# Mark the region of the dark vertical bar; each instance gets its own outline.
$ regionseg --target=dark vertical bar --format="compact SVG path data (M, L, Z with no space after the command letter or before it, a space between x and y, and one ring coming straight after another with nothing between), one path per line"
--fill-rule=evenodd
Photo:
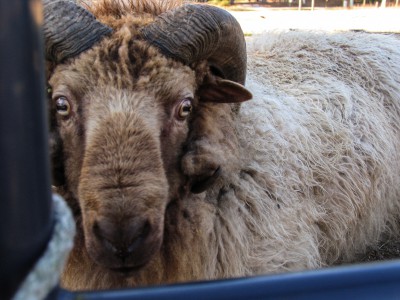
M50 237L52 227L50 183L47 141L47 124L46 107L44 93L44 78L40 32L41 21L42 17L41 10L42 5L40 0L0 0L0 263L0 299L7 299L12 296L33 265L43 252Z

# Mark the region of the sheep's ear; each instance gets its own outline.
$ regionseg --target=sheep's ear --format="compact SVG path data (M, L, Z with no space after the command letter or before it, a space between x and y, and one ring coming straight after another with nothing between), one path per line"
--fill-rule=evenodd
M228 80L224 79L214 76L208 76L208 80L205 81L201 86L199 90L200 99L205 102L228 103L238 103L246 101L252 99L252 94L242 85L233 81Z

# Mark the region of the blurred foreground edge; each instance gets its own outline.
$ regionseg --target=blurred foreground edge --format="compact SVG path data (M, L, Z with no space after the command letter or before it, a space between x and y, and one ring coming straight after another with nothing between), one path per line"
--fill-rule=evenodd
M0 140L0 284L0 299L8 299L12 297L25 277L45 250L53 229L49 158L48 152L47 123L47 110L44 94L44 67L41 40L41 0L0 0Z
M143 288L97 292L79 292L73 293L60 289L58 299L64 300L81 299L79 300L110 299L122 300L129 299L141 299L145 300L154 299L166 300L201 299L215 300L220 299L230 300L243 299L350 299L400 299L400 260L377 263L369 263L310 271L235 279L171 285Z

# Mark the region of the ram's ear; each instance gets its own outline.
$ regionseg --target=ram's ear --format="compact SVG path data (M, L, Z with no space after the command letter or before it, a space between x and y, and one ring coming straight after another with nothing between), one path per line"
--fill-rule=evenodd
M207 75L204 82L199 89L199 93L201 101L205 102L228 103L238 103L246 101L252 99L252 94L242 85L233 81L228 80L220 78L221 77Z

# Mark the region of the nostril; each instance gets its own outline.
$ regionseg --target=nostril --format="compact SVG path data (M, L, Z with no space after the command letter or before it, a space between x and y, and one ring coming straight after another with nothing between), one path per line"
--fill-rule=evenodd
M140 246L145 239L146 239L150 232L151 227L149 222L147 221L145 222L144 222L140 229L137 231L138 235L137 236L133 236L131 240L129 241L128 246L128 253L132 253L136 248Z
M125 221L112 222L110 219L103 218L93 223L93 232L95 237L99 241L106 252L113 255L121 260L125 260L129 256L142 245L151 232L151 223L147 220L138 220L138 218L132 218Z
M110 238L108 235L106 231L102 230L102 229L99 224L100 223L96 221L93 226L93 232L95 236L102 244L107 250L113 252L111 253L116 253L119 251L111 240L108 239ZM103 228L105 227L104 224L102 226Z

